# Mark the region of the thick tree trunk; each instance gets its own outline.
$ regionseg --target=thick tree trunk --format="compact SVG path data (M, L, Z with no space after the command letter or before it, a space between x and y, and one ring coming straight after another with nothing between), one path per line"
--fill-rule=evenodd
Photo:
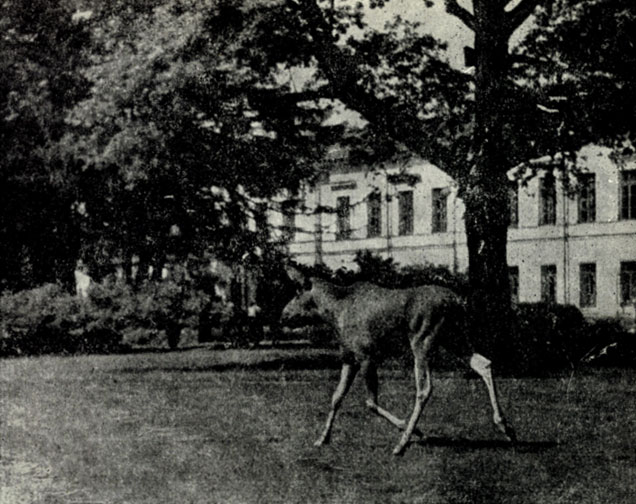
M466 206L466 226L469 256L469 278L472 290L470 303L473 323L472 329L482 336L483 341L493 344L502 340L509 332L510 299L507 269L507 230L509 218L506 145L503 133L503 109L506 92L507 59L509 34L505 30L504 11L499 2L488 0L474 0L476 66L475 73L475 111L474 162L467 181L464 199Z
M475 181L470 197L466 198L466 227L469 258L469 278L471 289L470 307L471 311L471 331L480 336L479 340L489 347L501 341L509 332L510 298L507 265L507 195L494 194L488 191ZM485 347L484 351L492 349Z

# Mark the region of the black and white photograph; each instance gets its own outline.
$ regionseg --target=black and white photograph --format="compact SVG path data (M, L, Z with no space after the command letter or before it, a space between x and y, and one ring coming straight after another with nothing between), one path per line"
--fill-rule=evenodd
M630 504L636 502L636 0L0 0L0 504Z

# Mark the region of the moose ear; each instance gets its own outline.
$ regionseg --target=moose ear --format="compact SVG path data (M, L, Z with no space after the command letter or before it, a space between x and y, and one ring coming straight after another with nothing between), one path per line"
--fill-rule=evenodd
M311 289L311 282L309 278L297 268L291 265L285 266L285 270L289 278L295 283L300 286L305 290Z
M305 275L297 268L291 265L286 265L285 270L289 278L293 281L300 284L304 283L305 277Z

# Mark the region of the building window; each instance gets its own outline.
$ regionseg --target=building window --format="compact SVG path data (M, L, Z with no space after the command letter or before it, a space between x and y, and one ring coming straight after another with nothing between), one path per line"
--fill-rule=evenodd
M596 306L596 263L582 263L580 266L580 307L591 307Z
M542 302L551 304L556 303L556 284L557 270L556 265L541 265L541 300Z
M398 228L399 235L409 235L413 234L413 191L403 191L398 194L399 230Z
M630 171L625 171L621 172L621 220L636 219L636 170L632 170Z
M550 173L549 173L539 180L539 225L552 225L556 223L556 188L554 176Z
M621 296L621 300L622 304L636 303L636 261L632 261L628 262L622 262L620 272Z
M578 182L578 222L581 223L593 222L596 220L595 183L595 174L591 173L587 173L579 175Z
M378 191L374 191L368 196L367 201L368 224L367 225L367 235L369 238L381 236L382 219L381 214L381 193Z
M257 203L254 210L254 218L256 231L259 235L265 239L269 238L269 234L268 219L267 210L268 208L267 203Z
M448 188L434 188L432 191L432 232L437 233L446 232L447 228L447 206Z
M508 269L509 282L510 286L511 301L515 304L519 302L519 266L510 266Z
M515 181L510 187L508 191L509 217L509 226L512 227L517 228L519 223L519 194L518 185Z
M342 196L337 198L336 208L337 218L336 240L346 240L351 237L350 216L350 198L347 196Z
M296 228L296 224L295 201L288 201L283 203L282 207L283 219L283 236L286 241L291 241L295 238Z

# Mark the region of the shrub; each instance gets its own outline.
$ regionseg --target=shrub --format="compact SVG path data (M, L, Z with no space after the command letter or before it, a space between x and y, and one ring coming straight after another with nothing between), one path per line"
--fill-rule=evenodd
M103 319L108 321L110 326L121 332L124 336L125 340L142 344L151 342L155 344L165 341L171 349L178 346L182 330L186 328L196 330L199 325L201 312L211 305L210 296L186 282L177 282L173 280L162 281L148 281L135 288L128 285L97 286L91 290L90 299L92 305L97 309L104 310Z
M495 358L498 368L513 374L542 374L576 366L585 352L585 345L584 341L586 322L580 310L574 306L540 303L521 303L513 308L513 324L514 330L507 341L499 342Z
M206 306L211 306L210 296L188 283L168 280L157 282L145 282L136 289L129 285L116 283L94 284L89 293L88 299L80 299L63 290L58 284L47 284L34 289L13 293L6 292L0 296L0 318L2 331L0 335L0 356L15 355L59 354L109 352L121 350L124 346L123 342L158 345L166 342L172 348L178 346L182 329L197 329L200 321L200 315Z
M103 313L92 311L85 303L64 291L59 285L47 284L40 287L16 293L3 293L0 297L0 315L2 322L2 334L0 338L0 356L31 355L51 353L62 354L100 352L111 352L120 348L121 336L103 319Z
M365 281L373 283L389 288L404 288L425 285L438 285L450 288L462 295L467 294L468 284L467 274L451 272L446 266L427 264L401 266L390 258L384 258L369 251L357 251L354 261L358 267L357 271L344 268L340 268L334 271L323 265L310 266L296 265L305 275L324 278L340 285L350 285L356 282Z
M585 343L586 351L581 359L584 364L602 366L632 366L636 364L636 335L628 333L620 319L612 318L596 319L589 323L585 331Z

